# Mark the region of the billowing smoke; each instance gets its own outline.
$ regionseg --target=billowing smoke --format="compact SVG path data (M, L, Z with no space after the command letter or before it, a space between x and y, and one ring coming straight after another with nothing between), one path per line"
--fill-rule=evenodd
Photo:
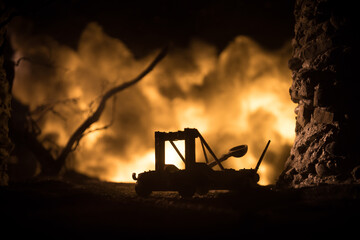
M94 129L111 124L109 128L86 135L70 159L70 167L89 175L112 181L130 181L131 173L154 169L154 131L177 131L186 127L197 128L219 156L235 145L248 144L249 152L241 159L230 159L223 165L234 168L253 168L268 140L273 140L259 172L263 184L273 183L281 171L294 137L294 107L288 95L288 89L291 82L290 72L287 68L287 61L290 56L290 44L275 52L268 52L247 37L239 36L230 42L219 55L215 47L200 40L194 40L185 48L173 48L158 66L138 84L122 92L108 102L107 107L100 120L91 128ZM145 68L157 53L158 49L145 58L136 59L128 48L119 40L107 35L97 23L89 23L82 33L76 50L63 46L47 36L32 35L26 31L11 31L12 44L15 51L14 60L23 59L16 68L13 90L14 96L34 110L45 105L54 106L45 114L34 116L42 130L41 139L48 139L60 146L64 146L69 136L94 109L103 93L110 88L133 78ZM177 164L182 161L172 160Z

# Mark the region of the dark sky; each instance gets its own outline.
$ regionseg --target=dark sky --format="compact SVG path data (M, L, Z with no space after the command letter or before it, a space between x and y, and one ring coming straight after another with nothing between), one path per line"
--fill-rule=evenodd
M221 50L237 35L243 35L250 36L266 48L280 48L284 43L292 38L294 21L293 16L293 0L232 0L228 1L212 0L192 0L172 1L168 0L142 1L137 0L127 1L117 1L99 0L95 1L77 0L38 0L19 3L17 7L26 20L33 23L33 34L40 33L50 35L61 43L76 48L79 37L86 24L92 21L98 22L110 36L121 39L133 52L136 56L140 56L155 48L161 47L170 42L179 46L186 46L190 39L197 38L215 45Z

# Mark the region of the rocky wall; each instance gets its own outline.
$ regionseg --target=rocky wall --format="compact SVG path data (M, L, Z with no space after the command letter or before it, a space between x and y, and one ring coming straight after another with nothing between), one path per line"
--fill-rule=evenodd
M5 54L5 46L6 26L10 18L11 13L7 7L0 1L0 186L7 185L8 181L7 168L7 164L9 157L10 152L12 148L12 144L9 138L8 133L9 133L8 122L10 117L11 103L11 95L9 89L9 82L6 71L5 66L7 61L4 56Z
M292 71L293 82L290 88L290 94L292 101L298 104L295 110L296 116L296 137L291 152L284 169L278 180L278 185L284 187L298 187L322 184L344 183L359 181L360 175L360 164L359 155L360 147L358 101L359 78L357 72L359 67L357 57L358 31L355 27L356 7L356 1L316 0L297 0L294 9L295 22L294 37L292 42L293 50L292 57L289 61L289 67Z

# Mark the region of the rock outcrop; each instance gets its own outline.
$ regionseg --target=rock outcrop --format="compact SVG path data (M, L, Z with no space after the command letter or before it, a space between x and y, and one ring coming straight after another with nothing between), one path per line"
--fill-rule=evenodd
M5 53L5 49L6 41L5 37L6 33L6 27L8 22L11 17L11 13L7 7L1 2L0 3L0 61L0 186L8 184L7 164L9 157L10 152L12 148L12 144L9 138L8 133L9 133L8 122L10 117L11 95L9 89L9 75L6 70L7 59L4 57Z
M297 0L294 8L295 22L295 33L292 44L293 48L292 57L289 61L289 67L292 71L293 84L290 88L290 94L292 101L298 104L295 110L296 116L296 137L284 170L278 181L278 186L289 187L297 187L315 185L326 183L341 183L359 181L360 175L360 161L359 156L360 146L358 102L358 62L357 57L358 31L355 27L355 2L330 0Z

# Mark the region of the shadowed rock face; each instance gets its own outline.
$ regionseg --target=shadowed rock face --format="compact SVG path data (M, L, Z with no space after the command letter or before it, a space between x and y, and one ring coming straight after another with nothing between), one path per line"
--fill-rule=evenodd
M9 129L8 126L8 121L10 116L11 104L11 95L9 89L9 80L13 77L10 71L9 60L5 58L6 44L6 39L5 39L7 23L11 17L11 11L4 4L0 3L0 62L0 186L9 184L8 183L7 166L7 162L9 158L9 154L12 148L12 144L8 136Z
M295 34L292 42L293 48L293 54L289 62L289 67L292 71L293 84L290 88L290 94L292 101L299 104L295 110L296 116L296 137L290 156L285 164L285 168L278 181L278 186L289 187L297 187L315 185L322 183L340 183L358 181L360 176L359 141L359 116L357 102L358 75L354 73L358 69L357 48L358 34L356 30L354 21L356 8L353 2L348 2L325 0L297 0L294 8L295 22Z

